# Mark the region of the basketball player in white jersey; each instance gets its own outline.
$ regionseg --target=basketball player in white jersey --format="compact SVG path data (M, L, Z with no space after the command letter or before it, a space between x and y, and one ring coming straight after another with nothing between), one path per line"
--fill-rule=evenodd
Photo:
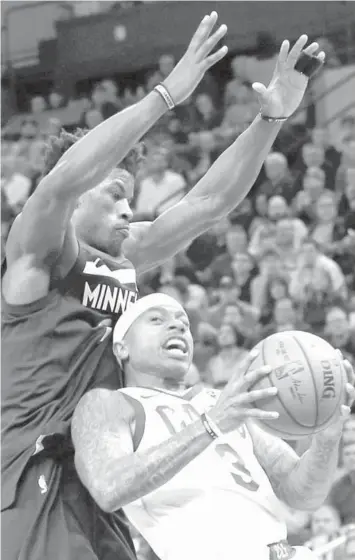
M293 549L288 543L285 524L280 520L278 497L297 510L315 509L323 503L329 491L338 460L338 450L343 421L351 409L343 404L339 409L339 417L334 424L314 437L311 447L301 458L283 441L263 431L252 419L276 418L278 414L257 409L251 404L260 398L273 397L277 392L276 388L248 391L254 382L271 372L269 366L246 373L255 358L250 355L242 368L220 393L211 389L179 391L192 360L193 346L187 315L184 310L174 299L162 294L154 294L137 301L117 322L114 333L114 353L124 368L127 388L114 392L103 389L96 389L86 394L79 403L72 422L72 436L75 449L75 464L81 480L101 508L108 512L123 507L130 521L148 542L161 560L243 560L310 559L315 557L308 548ZM354 396L352 368L348 362L343 362L350 380L347 386L349 405Z

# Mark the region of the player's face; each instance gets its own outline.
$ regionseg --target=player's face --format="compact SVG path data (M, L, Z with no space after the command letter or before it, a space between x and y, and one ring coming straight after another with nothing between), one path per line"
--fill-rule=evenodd
M328 507L324 506L314 513L312 517L312 531L314 536L323 535L327 535L331 536L336 532L339 527L339 523L332 510Z
M121 169L114 169L103 182L94 189L85 195L74 214L74 221L77 232L82 239L89 244L109 254L116 256L120 254L123 241L129 236L129 224L132 218L132 212L130 206L130 201L133 197L134 181L133 176L125 170Z
M150 375L155 375L163 379L181 381L188 372L193 357L193 342L187 315L181 306L174 306L155 307L142 314L135 322L126 334L125 341L129 356L129 365L133 371Z

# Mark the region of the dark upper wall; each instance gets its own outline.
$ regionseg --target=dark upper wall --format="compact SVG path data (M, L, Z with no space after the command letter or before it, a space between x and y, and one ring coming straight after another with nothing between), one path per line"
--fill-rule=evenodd
M131 10L101 14L96 16L59 22L57 26L58 36L58 46L57 73L73 74L78 79L103 73L132 71L151 66L163 52L169 52L179 56L187 44L200 18L213 9L218 9L220 21L228 24L229 28L227 42L230 50L243 49L254 46L256 33L261 30L271 32L279 42L285 38L293 39L303 32L316 36L324 34L355 20L355 3L351 2L316 1L298 2L289 1L243 2L206 2L202 1L188 2L178 2L173 1L143 4ZM123 40L114 40L115 33L123 36Z

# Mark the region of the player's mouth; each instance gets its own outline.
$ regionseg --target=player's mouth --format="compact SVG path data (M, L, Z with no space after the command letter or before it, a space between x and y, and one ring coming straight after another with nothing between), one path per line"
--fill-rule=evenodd
M129 226L123 226L121 227L115 227L116 231L120 232L124 237L128 237L130 232L130 230Z
M181 358L185 358L188 354L188 350L189 350L187 342L184 338L174 336L169 338L163 345L163 349L169 353L173 357Z

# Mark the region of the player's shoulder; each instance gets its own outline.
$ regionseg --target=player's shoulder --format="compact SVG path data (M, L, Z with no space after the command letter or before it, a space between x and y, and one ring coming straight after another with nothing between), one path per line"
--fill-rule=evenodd
M134 414L134 410L130 402L120 390L112 390L105 388L96 388L87 392L80 400L75 410L73 421L83 418L96 417L103 416L108 422L111 420L116 422L120 420L124 422L130 422Z

